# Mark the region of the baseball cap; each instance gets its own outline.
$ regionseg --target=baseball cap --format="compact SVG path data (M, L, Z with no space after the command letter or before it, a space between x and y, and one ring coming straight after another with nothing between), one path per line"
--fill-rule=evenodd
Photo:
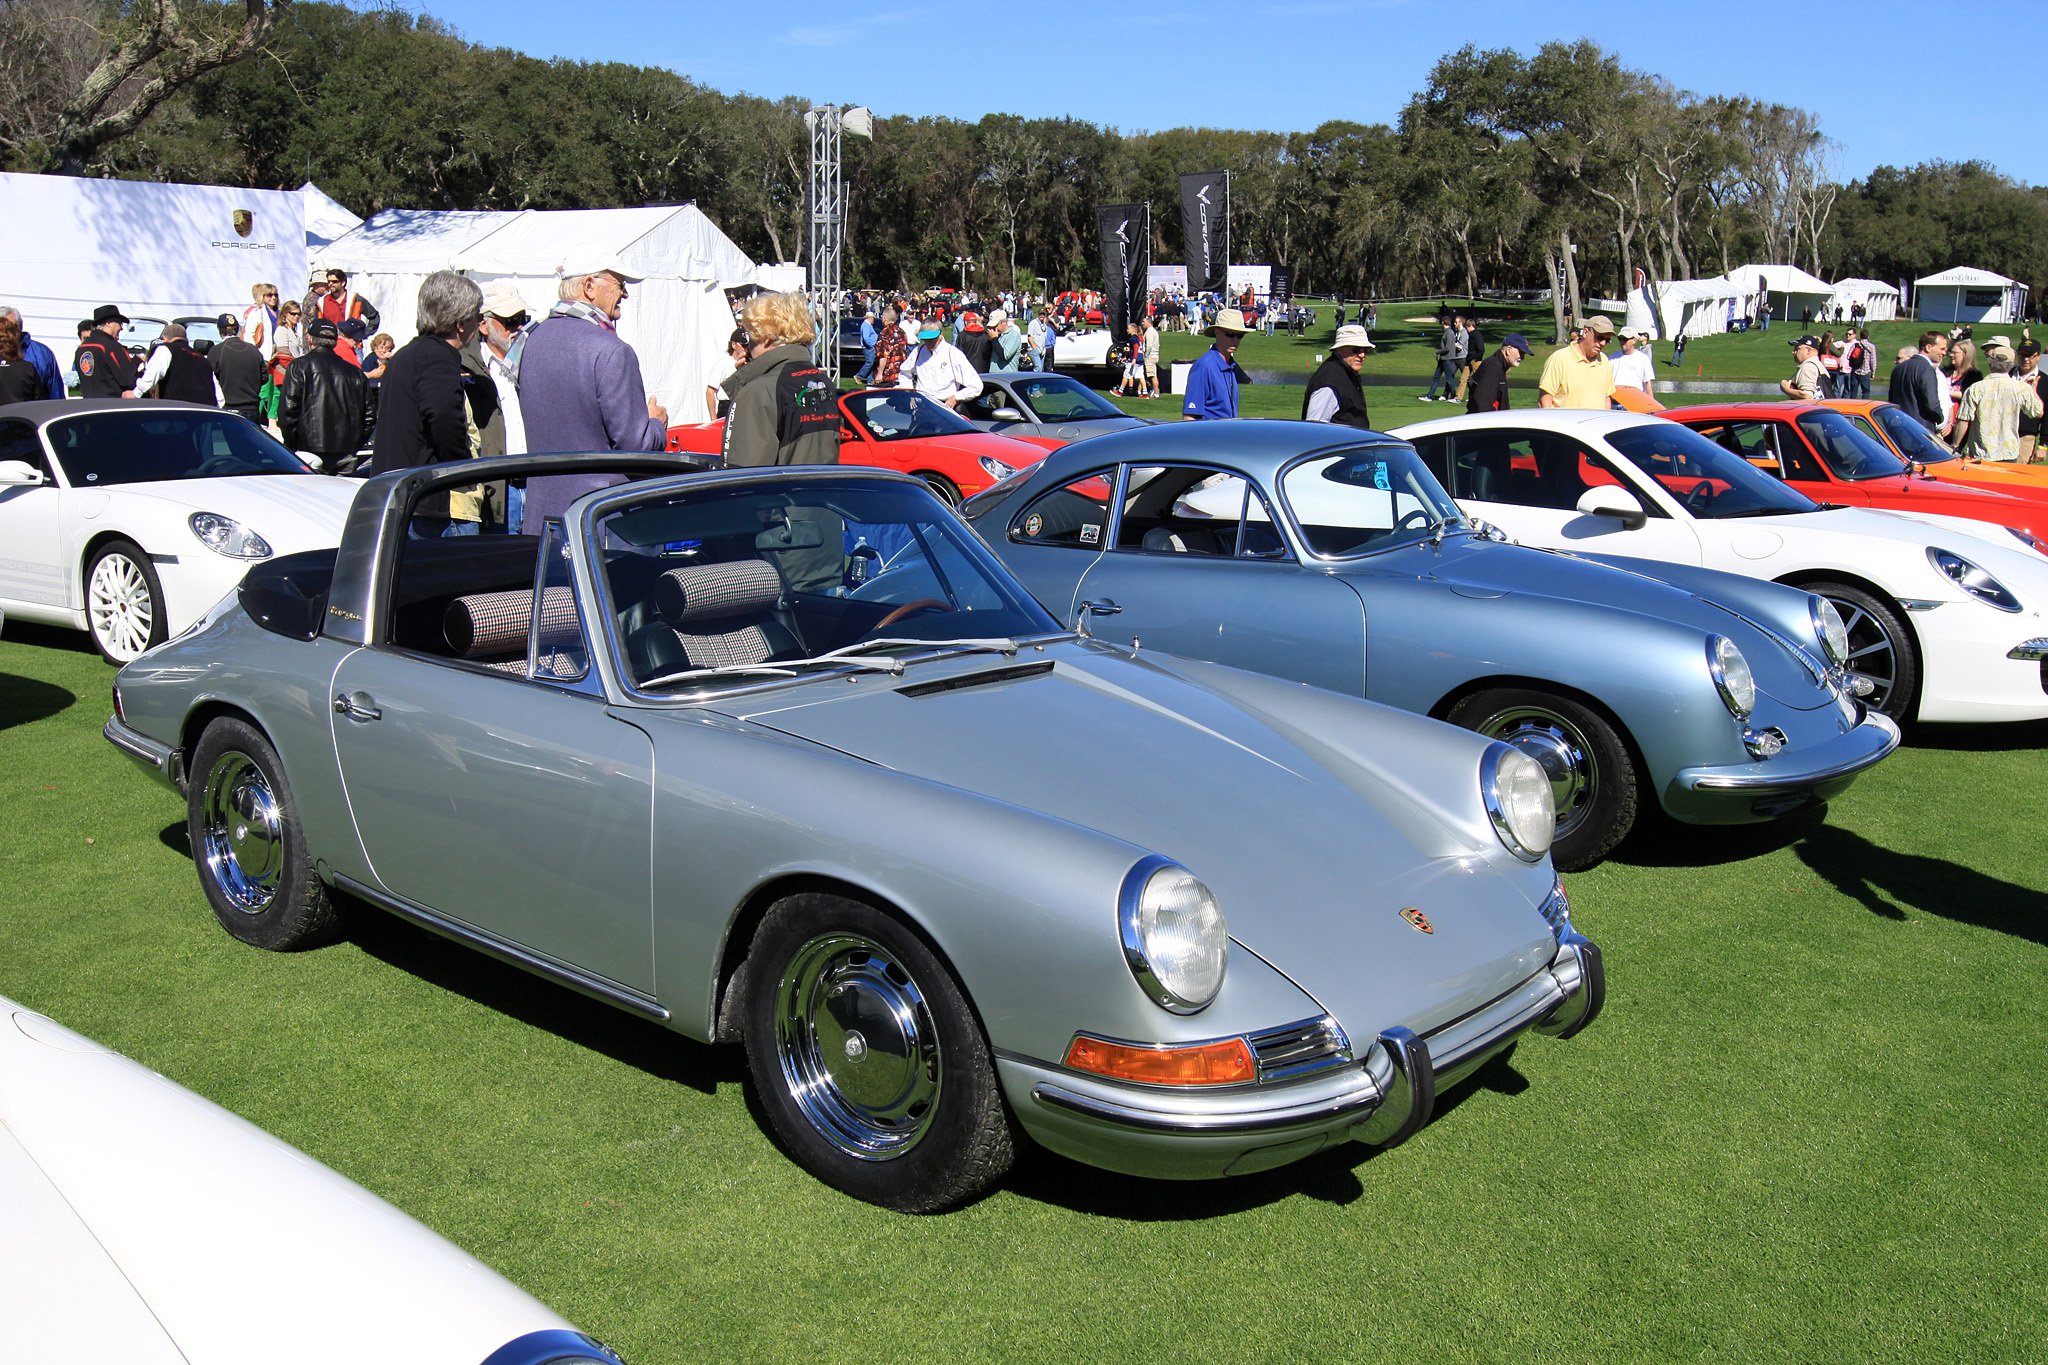
M1801 346L1807 346L1819 350L1821 344L1818 338L1810 334L1806 334L1791 340L1788 344L1795 349Z
M1612 336L1616 330L1612 321L1603 315L1595 314L1584 321L1583 326L1601 336Z
M233 313L223 313L216 318L218 328L224 333L240 331L240 321Z
M920 340L938 339L941 335L941 329L937 321L927 321L922 324L918 334Z
M507 280L497 280L488 285L483 292L483 312L498 318L512 318L531 311L517 287Z
M1518 332L1510 334L1502 340L1501 345L1505 347L1513 347L1525 357L1533 354L1533 349L1526 336Z
M331 341L338 337L339 331L335 323L325 318L320 318L308 324L305 331L307 339L323 339Z

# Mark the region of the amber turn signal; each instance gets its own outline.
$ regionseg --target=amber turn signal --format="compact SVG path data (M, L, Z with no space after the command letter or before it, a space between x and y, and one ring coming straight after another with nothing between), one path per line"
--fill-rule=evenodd
M1064 1062L1068 1067L1123 1080L1166 1085L1217 1085L1248 1082L1256 1078L1250 1047L1240 1038L1180 1047L1141 1047L1076 1035Z

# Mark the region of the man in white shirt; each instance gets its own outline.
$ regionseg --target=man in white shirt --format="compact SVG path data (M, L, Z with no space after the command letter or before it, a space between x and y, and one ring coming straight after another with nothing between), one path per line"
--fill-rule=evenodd
M982 381L962 352L944 339L938 322L927 320L918 332L919 344L905 361L901 374L901 383L952 409L956 409L960 401L977 397L983 388Z
M1627 386L1649 394L1654 376L1654 364L1647 332L1624 336L1622 352L1610 360L1616 387Z

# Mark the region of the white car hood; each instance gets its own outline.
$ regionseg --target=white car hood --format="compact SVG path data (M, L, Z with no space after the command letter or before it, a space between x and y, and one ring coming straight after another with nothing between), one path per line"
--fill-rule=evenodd
M385 1358L429 1365L475 1365L500 1346L528 1332L569 1327L558 1315L399 1210L274 1137L139 1065L4 999L0 999L0 1359L184 1361L192 1365L355 1365ZM82 1340L118 1347L106 1352L79 1349ZM61 1343L44 1353L29 1348L44 1340Z
M1971 560L2036 604L2048 604L2048 558L2027 549L1995 525L1936 515L1928 516L1845 506L1834 510L1747 519L1727 524L1741 528L1730 537L1731 548L1744 557L1763 558L1775 553L1787 537L1779 535L1780 528L1789 533L1796 552L1799 537L1809 532L1851 534L1893 542L1923 558L1927 547L1946 548ZM1967 595L1928 566L1923 595L1930 599L1962 598Z
M202 510L229 517L260 534L278 555L338 545L347 513L362 482L358 479L312 475L255 475L136 483L98 489L89 486L72 490L88 520L98 513L90 501L96 496L106 499L105 507L119 501L146 501L179 518ZM193 550L204 549L194 540Z

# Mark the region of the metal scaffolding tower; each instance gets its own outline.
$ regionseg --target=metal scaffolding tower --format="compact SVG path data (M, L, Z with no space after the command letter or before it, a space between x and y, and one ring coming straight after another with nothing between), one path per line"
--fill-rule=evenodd
M844 188L841 170L841 133L872 138L872 114L866 107L815 106L803 115L810 140L810 178L807 196L809 229L807 291L818 332L815 360L837 385L840 375L840 307L844 242Z

